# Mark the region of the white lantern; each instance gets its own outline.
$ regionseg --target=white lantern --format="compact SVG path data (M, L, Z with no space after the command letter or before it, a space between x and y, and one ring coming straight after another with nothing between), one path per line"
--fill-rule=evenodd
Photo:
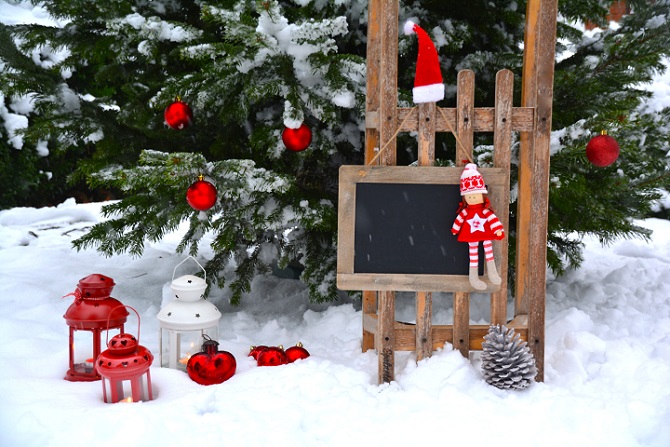
M160 362L161 366L185 371L190 356L200 351L204 334L214 340L218 340L218 324L222 314L215 305L204 299L204 294L207 287L205 269L190 255L175 267L171 287L174 300L165 305L160 311L157 316L160 323ZM196 262L205 274L205 279L192 275L185 275L175 279L176 269L189 258Z

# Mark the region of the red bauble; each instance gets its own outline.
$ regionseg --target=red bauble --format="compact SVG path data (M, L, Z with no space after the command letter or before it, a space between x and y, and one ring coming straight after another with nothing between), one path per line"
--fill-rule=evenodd
M167 125L173 129L181 130L191 125L193 121L193 113L190 107L185 103L178 99L167 107L164 112L164 118Z
M299 128L295 129L286 127L282 133L282 140L287 149L296 152L305 150L311 142L312 138L312 133L309 127L303 123Z
M258 357L260 353L267 349L268 349L268 347L263 345L258 345L260 346L252 346L248 355L254 358L254 360L258 360Z
M202 345L203 352L196 353L189 358L187 365L187 373L192 380L202 385L209 385L222 383L232 377L236 370L236 361L233 355L226 351L219 351L217 348L219 343L208 338Z
M214 185L201 177L198 181L194 182L188 189L186 193L186 199L189 205L196 210L205 211L211 208L215 204L217 197L217 191Z
M289 363L285 352L281 346L277 347L269 347L259 352L257 359L257 366L276 366L285 364Z
M308 358L310 355L308 351L303 347L302 343L298 342L295 346L288 348L285 352L287 359L289 363L293 363L294 361Z
M594 165L600 167L605 167L610 165L616 161L620 153L618 142L612 137L604 133L603 134L593 137L588 143L586 147L586 155L589 161Z

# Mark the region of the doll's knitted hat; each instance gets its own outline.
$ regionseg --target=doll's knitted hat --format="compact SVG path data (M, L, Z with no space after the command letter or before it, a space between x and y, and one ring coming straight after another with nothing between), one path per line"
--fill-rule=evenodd
M477 169L477 166L473 163L467 163L461 175L460 182L460 190L462 196L467 194L478 193L487 194L486 186L483 178Z
M403 28L406 35L410 35L416 32L418 39L418 52L415 79L413 91L413 99L414 103L421 103L436 102L442 100L445 94L445 88L441 74L437 51L434 44L425 30L412 21L407 21Z

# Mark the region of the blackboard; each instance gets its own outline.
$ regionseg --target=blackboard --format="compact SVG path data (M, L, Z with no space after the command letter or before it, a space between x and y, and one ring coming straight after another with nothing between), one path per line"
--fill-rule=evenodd
M459 187L462 168L451 167L366 166L342 166L340 170L338 208L337 286L343 290L436 291L474 291L468 279L469 265L468 244L457 240L450 232L461 200ZM500 198L506 183L506 174L501 168L479 168L486 182L490 198L497 194ZM487 284L486 292L496 291L501 287L489 283L484 275L484 253L480 245L479 262L479 275ZM504 241L493 241L494 256L500 266L500 246Z
M469 275L469 255L467 243L457 241L451 230L461 200L459 185L424 184L358 183L356 187L356 201L354 247L354 273ZM479 276L483 275L484 250L480 243L480 253Z

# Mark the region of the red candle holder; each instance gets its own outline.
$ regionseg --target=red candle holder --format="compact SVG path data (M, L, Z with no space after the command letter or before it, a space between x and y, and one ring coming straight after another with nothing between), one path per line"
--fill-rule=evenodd
M94 362L101 352L101 331L106 330L118 330L122 335L124 331L124 325L129 314L120 301L110 296L115 283L113 279L101 274L92 274L80 280L76 290L65 296L74 296L74 301L63 315L69 327L69 368L64 379L71 381L95 381L101 379L94 366ZM112 318L111 313L120 306Z
M150 370L154 357L148 349L139 344L140 326L140 318L138 312L130 306L122 306L125 312L125 307L129 308L137 315L138 321L137 338L130 334L126 333L116 335L110 340L107 335L107 349L98 356L95 364L95 368L102 378L103 394L103 401L108 403L148 401L153 399L153 392L151 383Z

